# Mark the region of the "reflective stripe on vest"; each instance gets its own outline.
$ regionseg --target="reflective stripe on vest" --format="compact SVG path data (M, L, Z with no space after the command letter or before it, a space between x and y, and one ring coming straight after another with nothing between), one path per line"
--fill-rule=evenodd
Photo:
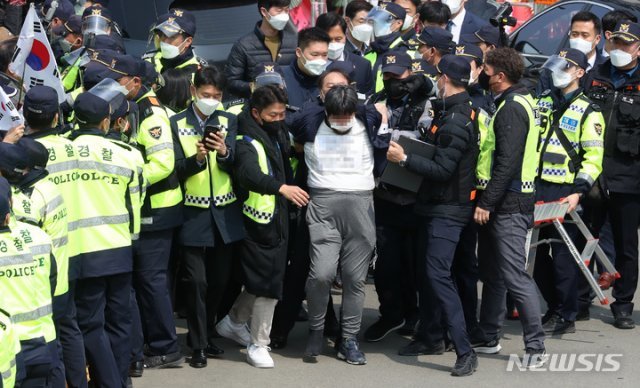
M262 224L269 224L273 219L276 200L274 195L264 195L250 191L247 199L243 205L243 214L255 222ZM258 162L262 173L266 175L273 176L273 173L266 155L263 145L259 142L247 136L238 135L236 140L243 140L251 144L256 150L258 157Z
M233 190L231 178L228 174L218 167L216 153L212 151L206 159L207 167L198 173L188 178L184 184L185 196L185 205L203 208L208 208L211 204L211 200L213 197L213 205L218 207L227 205L236 201L236 196ZM196 154L197 150L196 143L201 140L202 136L195 128L188 126L185 116L184 118L177 122L179 142L186 157L190 157ZM226 128L228 125L228 119L222 116L218 116L219 124ZM213 196L211 191L213 185Z
M492 160L492 154L495 147L495 134L491 127L491 118L490 114L479 107L478 112L478 125L480 137L479 151L478 160L476 168L476 185L477 189L485 190L491 176Z
M1 383L3 387L13 387L15 383L16 366L15 355L20 349L20 345L16 332L9 316L2 311L0 311L0 369Z
M375 93L382 91L384 88L382 69L382 64L375 68L376 63L378 59L378 55L375 51L371 51L365 55L365 59L369 60L370 63L374 72L375 86ZM391 43L389 47L389 50L396 48L400 44L404 43L403 37L399 37ZM412 59L415 54L415 50L407 50L406 52Z

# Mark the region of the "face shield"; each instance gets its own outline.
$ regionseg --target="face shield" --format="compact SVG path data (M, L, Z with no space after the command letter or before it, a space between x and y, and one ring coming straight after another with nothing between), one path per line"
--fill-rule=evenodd
M286 90L286 85L285 81L281 75L277 73L264 73L257 76L255 80L255 87L257 88L262 86L271 85L277 85Z
M110 78L105 78L89 90L88 92L96 96L109 103L110 109L111 112L115 112L122 104L126 100L127 89L119 84L117 81Z
M373 8L370 12L367 17L367 23L373 27L374 37L384 36L391 33L391 26L395 19L389 12L377 8Z
M62 62L68 66L75 65L79 67L84 67L90 62L90 58L88 54L86 49L82 47L77 49L64 55L60 58Z
M82 31L84 36L86 37L92 34L95 35L107 35L110 33L112 22L108 19L101 15L89 15L83 19L82 26Z
M566 59L556 54L550 57L542 66L543 69L547 69L553 73L559 72L563 72L576 64L570 62Z
M171 18L168 20L163 22L157 25L153 28L152 32L156 33L161 32L166 36L170 38L174 36L183 32L182 28L180 26L176 21Z

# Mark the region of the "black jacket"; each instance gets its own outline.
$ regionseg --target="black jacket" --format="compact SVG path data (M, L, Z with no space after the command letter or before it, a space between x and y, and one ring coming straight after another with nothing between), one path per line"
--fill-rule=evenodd
M605 132L605 149L603 163L603 172L606 186L611 192L631 194L640 194L640 90L640 66L629 76L625 75L624 84L616 88L611 82L612 70L611 61L607 61L589 73L589 80L585 88L585 94L596 104L600 107L606 123Z
M478 207L492 212L507 213L519 213L528 214L533 212L535 198L533 193L522 193L509 190L512 182L520 180L526 140L529 128L529 120L527 111L518 103L509 99L509 95L516 94L525 95L529 93L523 85L517 84L507 90L496 100L495 104L498 108L502 102L506 101L504 105L494 116L495 150L493 156L493 164L490 181L479 199Z
M282 75L286 85L288 101L289 105L296 107L302 107L307 102L312 100L319 95L318 76L311 76L305 73L298 67L298 63L295 60L287 66L282 67Z
M252 191L257 193L276 196L276 206L273 220L268 224L259 224L247 217L243 217L247 235L238 248L244 276L244 285L250 294L277 299L281 297L284 274L286 268L289 224L289 202L278 192L281 185L291 183L292 176L287 153L283 152L287 145L287 138L284 132L279 137L267 134L256 122L246 109L238 117L239 129L238 134L242 136L236 143L236 161L234 167L234 175L239 191ZM261 143L265 151L272 174L266 175L261 171L255 147L251 143L252 139ZM240 196L246 196L246 192Z
M429 143L436 145L436 151L433 159L428 159L416 154L407 155L406 168L425 177L424 181L418 193L418 199L416 205L416 213L425 216L451 218L469 222L472 214L472 203L475 191L475 170L478 153L478 134L475 122L475 114L470 104L471 99L466 91L441 100L433 101L434 116L435 118L427 139Z
M371 64L368 60L345 49L344 54L345 61L351 62L355 68L352 82L356 83L358 92L367 96L374 92L374 81Z
M225 73L229 83L228 89L230 93L238 97L249 98L251 93L249 84L252 79L254 70L257 65L268 62L274 62L271 53L264 43L265 36L260 29L261 21L256 24L253 31L242 37L234 44L228 57L225 69ZM276 62L282 66L289 64L296 59L295 52L297 45L297 35L286 29L279 33L281 44L277 55Z

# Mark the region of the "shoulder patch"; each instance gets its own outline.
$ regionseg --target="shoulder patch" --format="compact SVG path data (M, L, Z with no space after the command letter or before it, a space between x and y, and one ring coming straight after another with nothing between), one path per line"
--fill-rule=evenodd
M150 136L155 139L159 139L160 138L162 134L162 130L161 126L157 126L155 127L149 128L148 133L149 131Z
M602 135L603 129L602 125L599 123L595 123L594 126L594 130L599 136Z

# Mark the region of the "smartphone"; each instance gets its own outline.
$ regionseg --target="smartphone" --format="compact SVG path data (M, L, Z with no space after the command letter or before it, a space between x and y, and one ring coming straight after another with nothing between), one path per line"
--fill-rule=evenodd
M217 125L207 125L204 130L203 139L202 137L202 142L206 148L210 151L214 151L212 148L208 147L206 142L205 139L209 138L211 133L218 133L222 131L221 127Z

